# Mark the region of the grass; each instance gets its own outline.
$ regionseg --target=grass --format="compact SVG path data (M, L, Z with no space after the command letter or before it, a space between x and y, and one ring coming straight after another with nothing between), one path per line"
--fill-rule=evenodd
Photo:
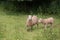
M26 21L27 15L22 15L22 14L17 16L15 15L7 15L6 12L4 12L0 11L0 40L60 40L60 25L57 24L60 24L60 19L55 16L53 16L55 19L54 25L55 25L53 29L51 31L50 28L47 28L46 32L45 30L44 32L44 28L41 27L43 27L40 23L39 25L39 29L36 29L34 26L34 30L32 32L28 32L26 31L26 27L25 23ZM53 15L45 16L38 15L36 16L44 18L49 17Z

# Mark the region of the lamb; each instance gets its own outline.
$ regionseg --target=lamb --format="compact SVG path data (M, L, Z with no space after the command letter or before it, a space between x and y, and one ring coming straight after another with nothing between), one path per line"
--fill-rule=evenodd
M27 21L26 22L26 26L31 28L32 31L33 25L37 24L38 27L38 20L37 16L33 15L32 17L32 15L28 15ZM29 29L26 30L29 31Z
M46 30L47 25L50 24L51 24L51 28L52 27L54 20L54 18L52 17L48 17L50 18L44 19L41 18L37 21L40 23L44 24Z

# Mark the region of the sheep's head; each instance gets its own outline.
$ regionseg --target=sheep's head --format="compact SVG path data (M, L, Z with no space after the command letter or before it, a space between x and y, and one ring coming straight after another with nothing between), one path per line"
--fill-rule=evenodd
M32 15L28 15L28 20L32 20Z
M38 21L40 24L42 22L42 18L41 17Z

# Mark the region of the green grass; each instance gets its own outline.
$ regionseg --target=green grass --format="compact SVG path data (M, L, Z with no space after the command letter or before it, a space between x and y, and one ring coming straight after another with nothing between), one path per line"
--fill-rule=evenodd
M26 25L25 24L27 17L27 15L22 15L22 14L17 16L15 15L8 15L4 12L0 11L0 40L60 40L60 25L57 24L60 24L60 19L55 16L53 16L55 19L54 25L55 25L53 29L51 31L50 28L46 28L48 29L45 31L44 30L43 25L39 24L39 29L35 28L36 27L32 28L35 29L31 32L27 32L26 29ZM44 18L52 16L53 15L48 16L44 16L38 15L38 17L40 17Z

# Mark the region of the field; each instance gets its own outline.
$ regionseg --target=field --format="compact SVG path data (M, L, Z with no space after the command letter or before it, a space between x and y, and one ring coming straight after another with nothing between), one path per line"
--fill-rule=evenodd
M55 18L54 27L52 30L50 30L49 26L45 32L42 24L39 24L39 29L36 28L36 24L33 29L35 29L31 32L27 32L26 29L26 25L25 24L27 17L27 15L23 15L21 14L17 16L18 15L9 15L5 13L7 12L0 11L0 40L60 40L60 18L56 16L51 15L45 16L46 15L41 16L43 15L38 15L36 16L44 18L52 16ZM9 12L8 11L8 13L9 13Z

